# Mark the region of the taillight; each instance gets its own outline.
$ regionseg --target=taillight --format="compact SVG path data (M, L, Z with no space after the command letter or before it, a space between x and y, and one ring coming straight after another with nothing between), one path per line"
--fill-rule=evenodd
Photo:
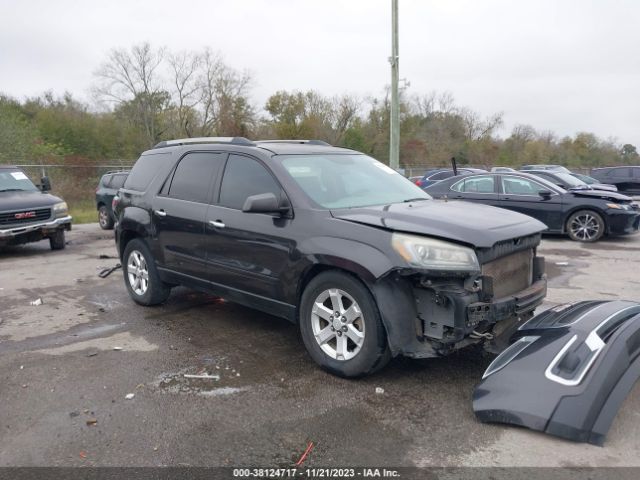
M120 199L117 194L116 196L113 197L112 202L112 211L115 212L120 200Z

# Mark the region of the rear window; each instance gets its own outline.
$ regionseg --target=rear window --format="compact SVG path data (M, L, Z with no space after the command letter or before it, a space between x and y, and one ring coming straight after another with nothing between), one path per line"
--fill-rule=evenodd
M124 185L125 188L137 191L145 191L163 164L163 158L166 156L162 154L147 154L140 157L129 174Z
M113 175L113 176L109 184L110 187L114 189L118 189L122 187L128 175L124 174L119 174L117 175Z

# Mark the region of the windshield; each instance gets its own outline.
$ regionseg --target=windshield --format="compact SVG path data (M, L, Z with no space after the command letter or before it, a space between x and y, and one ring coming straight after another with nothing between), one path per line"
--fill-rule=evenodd
M0 192L7 191L37 191L37 189L28 177L20 169L0 169Z
M384 164L362 154L316 154L312 155L279 155L284 167L292 178L313 201L325 208L332 209L360 207L397 203L413 200L429 200L430 196L409 180Z
M575 177L570 174L559 172L554 172L555 176L562 181L563 185L568 188L583 188L588 185L583 181Z

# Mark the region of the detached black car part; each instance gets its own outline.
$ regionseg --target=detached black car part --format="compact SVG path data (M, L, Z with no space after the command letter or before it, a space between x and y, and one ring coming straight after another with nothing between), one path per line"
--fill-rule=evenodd
M515 424L575 441L602 445L615 415L640 374L640 304L627 301L586 301L556 307L536 316L521 326L512 339L512 344L494 360L483 375L483 380L474 390L473 407L480 421Z

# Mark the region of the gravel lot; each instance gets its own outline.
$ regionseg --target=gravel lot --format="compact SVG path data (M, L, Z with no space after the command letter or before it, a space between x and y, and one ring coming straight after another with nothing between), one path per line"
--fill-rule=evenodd
M304 465L395 466L487 466L491 465L546 466L640 466L640 386L636 386L618 414L603 448L560 440L522 429L481 424L475 420L471 407L471 392L491 358L472 350L448 358L417 361L398 359L376 376L356 381L341 380L319 370L306 354L294 326L285 321L187 289L176 289L166 306L142 309L129 300L119 271L102 280L97 275L98 269L118 262L111 232L102 232L97 225L79 225L68 236L67 250L50 252L47 241L0 251L0 466L46 466L108 465L145 466L170 465L286 467L296 461L311 441L315 446ZM544 239L541 251L546 257L550 283L548 304L591 298L639 300L640 235L583 245L557 238ZM205 371L219 375L219 380L185 379L184 375ZM40 297L44 304L31 307L30 302Z

